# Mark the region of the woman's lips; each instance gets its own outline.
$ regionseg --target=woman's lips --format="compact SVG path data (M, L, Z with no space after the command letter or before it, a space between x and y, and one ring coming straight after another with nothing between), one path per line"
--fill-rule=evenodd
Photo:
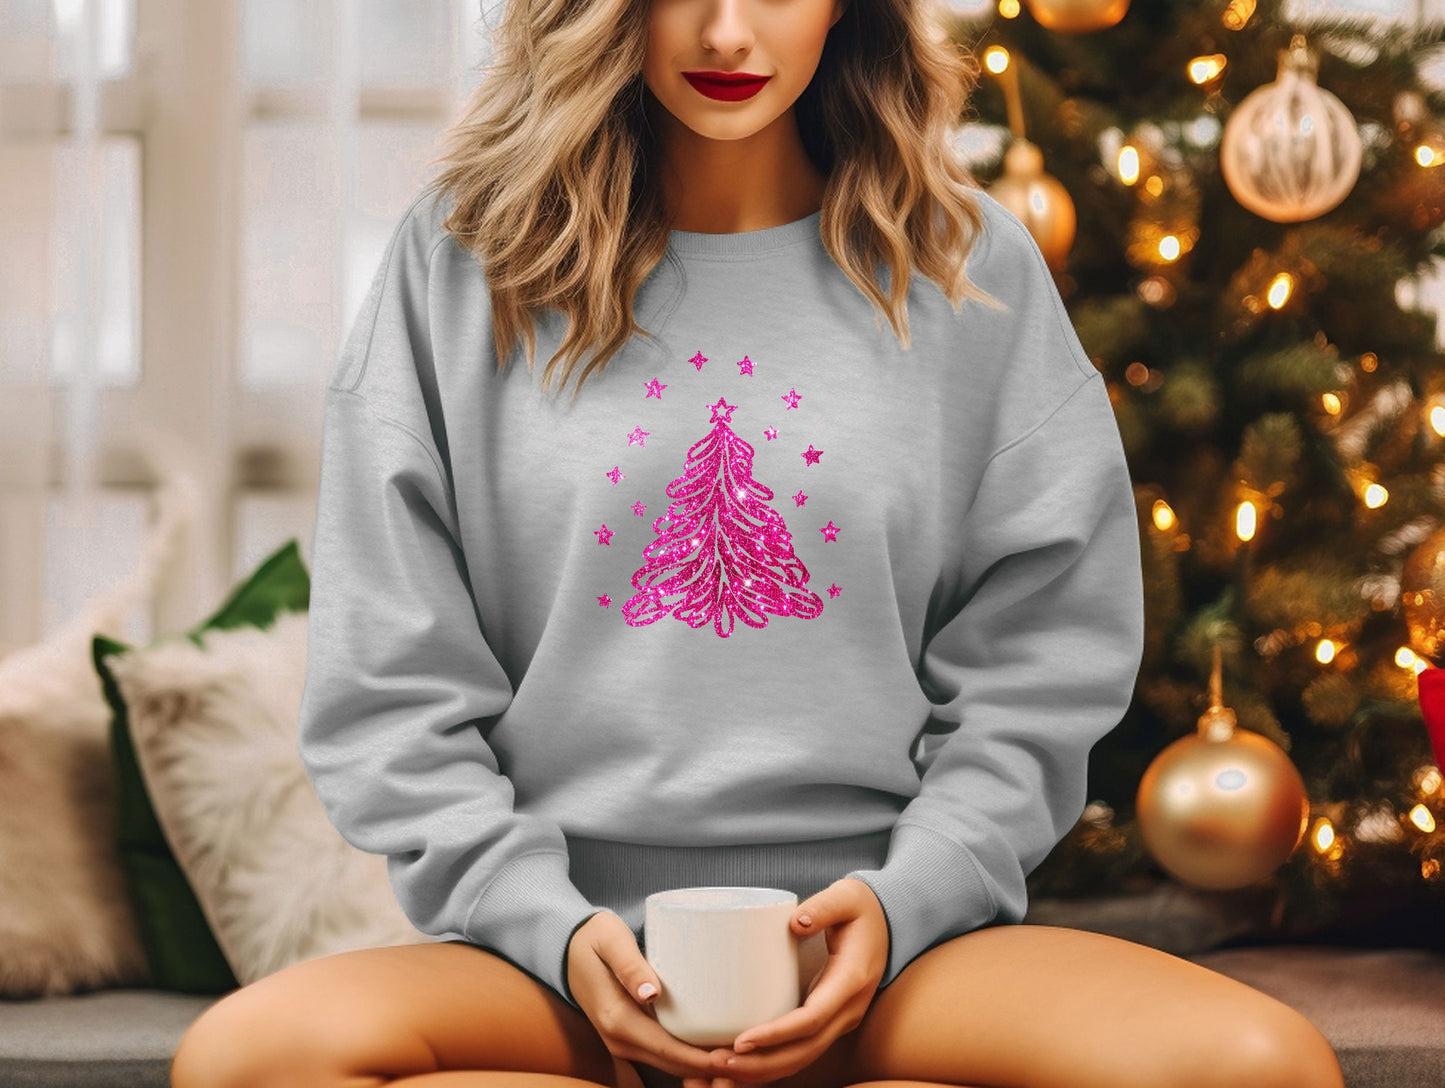
M730 78L725 80L694 73L684 73L684 75L691 85L701 93L713 99L727 101L737 101L749 98L758 92L770 77L756 77Z

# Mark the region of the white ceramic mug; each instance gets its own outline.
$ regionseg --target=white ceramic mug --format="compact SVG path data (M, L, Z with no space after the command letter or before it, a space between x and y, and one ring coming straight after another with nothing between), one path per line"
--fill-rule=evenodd
M771 888L710 886L674 889L651 894L645 899L644 954L661 981L661 992L653 1004L659 1024L673 1036L699 1047L727 1046L745 1029L772 1020L799 1006L808 980L801 977L800 939L792 933L789 922L799 900L794 892Z

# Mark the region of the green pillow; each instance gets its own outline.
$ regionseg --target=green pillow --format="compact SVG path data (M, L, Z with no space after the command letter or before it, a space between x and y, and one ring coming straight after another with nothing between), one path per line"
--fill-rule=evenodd
M117 781L117 850L155 988L201 994L223 993L240 985L214 937L188 881L168 845L149 798L130 735L127 709L107 660L135 647L99 634L92 641L92 658L111 712L110 742ZM304 611L309 607L310 578L301 557L298 542L294 537L267 558L215 613L184 635L200 646L207 631L246 626L269 628L281 612Z

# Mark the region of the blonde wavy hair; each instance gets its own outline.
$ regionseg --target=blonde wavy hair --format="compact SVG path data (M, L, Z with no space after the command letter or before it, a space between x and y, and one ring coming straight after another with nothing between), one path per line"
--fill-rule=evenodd
M654 119L663 108L641 76L650 18L650 0L508 0L493 39L494 58L461 117L443 134L444 152L428 190L446 192L452 203L442 227L485 267L499 371L524 338L529 371L536 360L534 313L550 307L568 315L570 326L544 370L542 388L549 391L556 376L565 387L590 349L573 394L636 334L657 342L634 318L633 301L640 286L666 254L669 238L657 177L661 160ZM829 31L815 76L794 105L803 149L826 180L820 216L820 237L833 259L890 323L905 349L910 342L906 301L912 268L938 285L957 311L966 297L998 304L963 273L966 256L983 228L983 214L969 193L980 186L949 147L948 138L980 76L976 58L947 39L921 0L847 0L845 11ZM874 278L880 262L891 269L887 296Z

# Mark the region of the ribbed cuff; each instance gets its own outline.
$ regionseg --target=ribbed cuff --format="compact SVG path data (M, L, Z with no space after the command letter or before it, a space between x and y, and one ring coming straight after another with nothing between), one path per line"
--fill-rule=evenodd
M854 870L844 875L868 883L882 905L889 928L889 953L886 971L879 988L887 987L915 957L935 944L988 923L997 915L997 908L974 854L940 833L920 824L900 823L894 826L886 861L880 870Z
M469 941L493 949L546 984L573 1007L581 1010L567 986L567 951L575 929L602 908L590 903L569 879L568 854L548 850L526 854L511 860L495 875L476 902L463 929Z

